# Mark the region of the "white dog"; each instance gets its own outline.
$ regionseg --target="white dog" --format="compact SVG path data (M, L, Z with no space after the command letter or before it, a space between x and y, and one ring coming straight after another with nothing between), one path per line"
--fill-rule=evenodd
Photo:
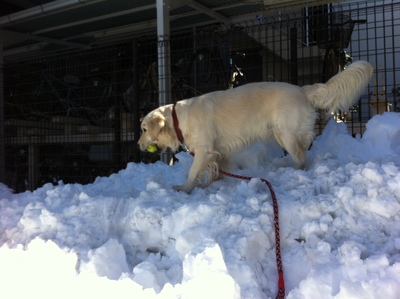
M374 69L368 62L358 61L350 65L347 69L333 77L325 84L320 83L301 87L286 83L272 82L251 83L232 89L213 92L160 107L146 115L141 124L142 134L138 142L142 151L146 150L149 145L154 144L161 150L168 148L174 151L178 150L180 144L184 143L195 156L186 182L182 185L173 188L190 193L195 186L204 187L219 178L219 168L225 167L231 155L245 149L255 142L268 140L274 138L291 155L295 168L304 169L306 165L306 153L314 137L314 126L316 115L315 108L326 109L332 111L339 109L346 111L358 98L370 81Z

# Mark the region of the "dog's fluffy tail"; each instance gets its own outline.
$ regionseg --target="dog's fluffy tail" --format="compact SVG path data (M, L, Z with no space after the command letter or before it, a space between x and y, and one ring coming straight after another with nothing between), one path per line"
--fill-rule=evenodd
M367 61L358 61L353 63L343 71L337 74L324 84L323 83L319 83L312 85L303 86L302 88L308 99L316 108L329 110L331 112L339 109L345 111L349 109L358 98L367 86L373 74L373 68Z

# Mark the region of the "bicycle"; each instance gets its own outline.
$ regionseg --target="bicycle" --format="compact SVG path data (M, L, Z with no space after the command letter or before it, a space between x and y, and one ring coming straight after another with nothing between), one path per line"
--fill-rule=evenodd
M332 15L331 23L327 33L328 38L327 40L317 41L319 48L324 49L323 55L322 72L322 81L327 82L331 77L345 69L348 64L352 62L352 58L344 49L348 47L355 24L361 24L366 23L366 20L353 20L348 16L340 14L338 18L334 18L338 15ZM346 112L338 111L334 113L334 119L343 121L347 121L349 117L348 111L351 114L358 111L358 106L353 106Z

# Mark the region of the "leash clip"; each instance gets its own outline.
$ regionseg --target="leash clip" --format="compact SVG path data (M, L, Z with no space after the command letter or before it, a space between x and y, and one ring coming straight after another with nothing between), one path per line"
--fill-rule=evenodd
M185 152L190 153L190 151L188 147L186 145L186 143L185 145L182 141L181 146L184 150Z

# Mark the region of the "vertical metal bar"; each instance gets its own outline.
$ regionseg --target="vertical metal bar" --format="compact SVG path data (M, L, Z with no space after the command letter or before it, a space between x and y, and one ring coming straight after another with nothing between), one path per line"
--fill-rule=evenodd
M4 69L3 38L3 32L4 31L0 30L0 182L5 182L5 153L4 130L4 72L3 74Z
M388 69L387 58L387 50L386 45L387 43L386 38L387 40L386 27L386 18L385 7L383 7L382 10L382 17L383 45L383 49L384 53L383 58L383 64L384 66L382 72L382 90L384 93L384 98L385 96L384 102L385 102L384 106L384 110L379 112L380 113L386 112L388 109L388 93L386 83L387 85L387 73Z
M365 54L367 58L367 60L371 62L372 64L372 57L370 60L370 50L369 46L370 46L369 42L370 38L370 21L369 17L370 17L368 6L366 4L365 11L365 15L367 20L366 27L365 41L366 45L366 52ZM370 91L366 100L366 113L363 112L361 116L362 120L363 122L364 120L364 118L369 119L370 115L370 109L371 111L370 104L370 96L371 92ZM375 76L375 74L372 75Z
M376 17L377 13L377 8L375 4L374 6L374 14L373 12L374 20L374 45L375 53L377 53L378 49L378 38L377 21ZM375 73L376 79L377 85L376 83L375 90L377 96L379 89L379 82L378 78L379 72L379 64L378 55L375 55L375 64L376 68Z
M284 24L283 23L280 17L279 18L278 23L279 21L279 33L280 31L279 38L279 57L284 57L283 51L285 51L288 49L283 49L284 42L282 33ZM280 68L281 78L279 81L283 81L287 82L287 72L286 68L284 71L283 61L284 60L280 59L279 64ZM288 57L287 55L286 57Z
M118 69L120 67L119 60L119 55L114 55L111 61L112 65L112 70L111 79L114 84L115 88L116 95L114 98L114 118L115 122L114 127L114 140L112 144L113 159L113 163L118 170L121 166L122 156L121 157L122 151L122 143L121 136L122 138L121 125L121 106L122 102L121 100L122 94L121 85L120 83L122 79L120 73Z
M198 90L197 81L197 66L196 59L195 54L196 56L197 49L196 38L197 40L196 31L196 27L193 27L192 33L193 39L193 56L192 67L193 69L191 74L189 75L192 76L193 76L193 78L192 82L194 82L194 86L193 84L194 90Z
M358 133L359 131L361 135L363 134L362 125L362 112L363 108L362 99L360 98L358 102L357 117L358 129ZM358 25L357 32L357 47L358 51L357 56L361 58L361 38L362 36L361 31L359 26ZM356 7L357 13L357 19L361 19L360 10L361 10L360 5L361 4L357 3L357 9ZM367 29L365 29L365 35L368 34L366 33ZM352 121L354 124L354 118L353 116ZM351 12L351 8L349 4L349 9ZM353 113L354 117L355 113ZM352 49L351 52L352 54Z
M39 177L39 146L34 144L29 144L28 147L28 190L33 191L37 184Z
M272 26L270 27L272 28L267 28L272 31L272 53L276 53L276 33L275 28L276 24L274 19ZM278 81L276 80L282 81L282 72L280 72L280 76L278 80L277 77L277 67L275 61L275 59L272 59L272 71L274 79L274 81ZM266 37L266 44L268 41L268 34ZM281 51L281 48L280 49Z
M169 0L157 0L157 23L158 45L158 73L159 95L159 105L165 105L171 102L170 90L171 92L170 63L170 36L169 13Z
M138 42L136 38L132 42L132 89L133 93L132 97L134 101L133 118L134 147L133 154L133 160L136 164L140 162L140 151L137 145L140 135L140 115L139 80L139 57Z
M158 83L159 101L159 105L162 106L171 103L171 80L170 73L171 75L170 56L170 29L169 18L170 0L157 0L156 4L157 8L157 18L158 50ZM171 162L172 156L170 152L166 152L161 155L161 160L169 165Z
M297 42L297 30L296 26L290 28L290 56L291 72L291 76L290 83L296 85L298 85L298 63Z
M392 1L391 6L391 23L392 29L391 27L392 39L392 46L393 48L391 52L392 52L392 62L393 66L399 65L396 61L396 55L395 44L396 46L395 39L395 28L394 24L396 20L395 21L394 10L394 4ZM393 70L393 97L394 95L393 102L393 111L398 112L397 101L397 96L399 96L399 95L396 91L398 87L399 86L396 86L397 79L396 78L396 67L394 67Z

